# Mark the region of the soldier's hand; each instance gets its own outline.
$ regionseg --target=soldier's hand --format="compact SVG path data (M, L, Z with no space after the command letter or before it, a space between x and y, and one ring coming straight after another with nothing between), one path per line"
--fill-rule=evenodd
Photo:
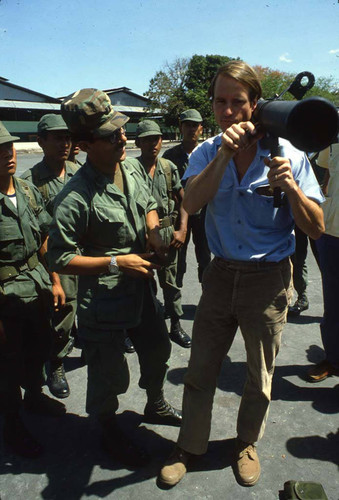
M153 269L160 269L161 266L152 262L151 261L155 254L150 252L151 253L135 254L121 255L116 257L116 261L118 266L121 271L129 275L134 277L145 278L153 278L154 276Z
M174 231L173 236L173 238L170 244L170 246L173 246L178 249L183 246L184 242L185 243L187 231L181 230L177 230L179 231Z
M58 283L52 285L53 303L55 311L58 311L65 305L66 301L66 297L63 289L60 283Z
M147 243L147 249L156 253L160 261L166 262L166 261L168 254L168 247L162 239L159 233L159 231L155 230L153 230L149 232Z

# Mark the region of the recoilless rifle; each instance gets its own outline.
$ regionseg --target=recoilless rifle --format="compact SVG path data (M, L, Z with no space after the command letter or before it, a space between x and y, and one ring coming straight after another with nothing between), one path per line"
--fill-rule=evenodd
M279 144L278 138L282 137L291 142L296 148L305 152L317 152L322 150L337 141L338 129L338 113L336 107L328 100L321 97L312 97L301 100L307 91L313 87L315 79L312 73L304 71L298 74L290 86L279 95L267 100L261 99L258 102L253 114L253 120L266 135L267 144L271 151L271 158L278 156L283 156L283 149ZM279 207L281 203L281 188L274 188L274 207ZM298 101L285 101L280 99L287 91L294 96Z

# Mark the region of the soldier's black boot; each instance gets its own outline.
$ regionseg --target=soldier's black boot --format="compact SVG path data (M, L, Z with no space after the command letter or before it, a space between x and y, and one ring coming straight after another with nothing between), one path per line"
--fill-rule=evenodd
M300 313L308 309L309 307L309 303L306 295L302 295L298 297L298 298L294 304L294 305L288 307L288 316L293 317L297 317L301 314Z
M135 350L134 346L131 340L127 335L124 341L124 347L125 353L134 353L135 351Z
M186 348L190 348L191 346L191 339L181 326L180 322L178 318L171 318L171 326L169 334L170 339L182 347Z
M173 407L166 401L164 397L163 392L161 392L160 396L154 400L149 399L145 407L144 412L144 421L148 423L152 423L166 425L180 426L182 419L182 412L179 410Z
M38 458L43 452L43 448L30 433L17 413L5 415L3 429L3 438L4 444L9 451L17 455L27 458Z
M105 451L116 460L125 465L135 467L146 465L150 460L150 458L146 452L137 446L130 440L117 423L115 415L114 415L108 419L101 422L102 428L102 446Z
M51 393L56 397L60 399L67 398L70 394L70 389L67 381L63 364L62 360L58 359L50 362L50 375L48 381L48 386Z

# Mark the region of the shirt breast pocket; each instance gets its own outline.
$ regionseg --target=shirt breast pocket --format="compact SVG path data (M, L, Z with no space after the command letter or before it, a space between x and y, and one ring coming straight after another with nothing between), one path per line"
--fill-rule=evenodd
M96 220L94 231L99 234L96 235L98 239L104 246L119 247L121 248L125 246L126 240L126 214L121 208L117 208L100 205L95 205L94 209Z

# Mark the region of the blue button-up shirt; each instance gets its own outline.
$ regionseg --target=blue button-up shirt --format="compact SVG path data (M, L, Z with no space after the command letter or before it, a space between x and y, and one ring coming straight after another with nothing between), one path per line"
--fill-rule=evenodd
M277 262L294 253L295 244L293 215L286 196L282 193L282 206L278 208L273 208L273 195L267 195L269 185L267 177L269 169L264 163L264 158L270 156L269 150L262 148L258 141L256 155L240 183L233 159L228 164L215 196L208 204L206 215L206 233L210 250L214 255L231 260L249 261L253 260ZM287 141L279 138L279 143L284 149L284 154L290 161L294 178L306 196L321 204L324 199L309 162L305 154L295 148ZM192 152L183 180L198 174L214 159L221 144L221 134L205 141Z

